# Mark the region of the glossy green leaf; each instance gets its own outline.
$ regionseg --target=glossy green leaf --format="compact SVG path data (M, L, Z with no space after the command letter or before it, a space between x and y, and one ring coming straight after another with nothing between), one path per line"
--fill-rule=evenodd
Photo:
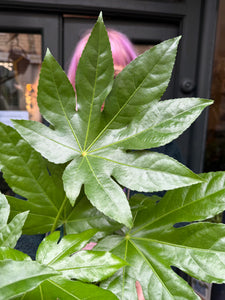
M205 222L197 222L181 227L183 222L197 221L205 219L221 212L225 209L225 190L224 186L225 172L216 172L202 175L206 182L195 185L167 192L163 198L159 201L153 198L140 195L135 195L131 201L140 201L142 205L134 216L134 227L123 235L111 235L102 240L93 250L108 250L116 255L126 259L129 265L120 270L110 278L101 284L102 287L110 290L116 294L119 299L137 299L135 284L137 279L142 287L145 299L184 299L199 299L188 284L175 273L171 267L174 266L182 270L192 276L203 281L220 283L225 282L225 225Z
M40 264L34 261L25 260L21 261L16 261L7 259L7 260L0 261L0 299L3 300L9 299L12 297L19 295L36 287L43 281L49 278L58 274L60 274L50 267L40 265Z
M59 241L60 235L60 231L56 231L50 235L45 238L40 245L37 252L36 256L36 260L41 263L44 264L51 264L66 257L71 255L75 252L81 250L96 233L98 231L94 229L90 229L79 234L67 235L62 238L60 242Z
M22 233L22 228L26 220L28 213L29 212L23 212L19 214L17 214L8 224L8 218L10 210L6 197L2 194L0 192L0 217L1 221L0 226L0 247L9 247L14 248L18 240Z
M148 152L127 152L128 148L140 150L166 144L181 134L212 101L201 99L183 99L169 100L165 103L159 101L167 86L170 78L180 37L174 38L157 45L140 56L128 65L117 77L113 83L113 62L108 37L101 16L100 16L91 34L79 63L76 74L77 106L73 88L62 69L48 51L45 57L40 76L38 102L41 112L45 118L52 126L51 128L37 122L22 120L15 120L14 125L20 134L38 151L46 158L53 163L65 163L69 162L63 174L64 188L72 206L83 188L92 205L107 216L130 228L132 224L132 217L129 205L121 185L137 191L152 192L195 184L203 180L181 164L166 156ZM105 109L101 113L101 106L105 100Z
M214 102L211 100L196 98L180 98L178 99L166 100L151 104L141 121L134 119L132 121L128 126L120 130L115 130L109 129L105 130L93 146L94 151L111 146L124 147L122 148L139 150L157 147L167 144L176 138L192 124L195 119L199 116L203 109Z
M74 278L82 281L89 282L99 281L109 277L126 264L123 260L108 252L99 252L82 250L89 240L98 230L92 229L78 234L68 235L62 238L59 243L59 232L55 232L45 238L39 247L37 254L37 261L42 264L47 265L58 271L66 278L70 279Z
M25 294L21 297L15 298L18 300L31 300L35 299L52 300L60 299L67 300L73 300L71 299L80 300L89 300L87 299L94 300L114 300L118 299L114 294L109 291L104 290L94 285L80 282L76 281L72 281L62 277L58 276L47 280L42 283L35 289Z
M151 215L149 215L149 222L147 227L145 226L146 232L151 231L151 226L153 226L155 232L156 229L162 233L164 231L164 227L168 228L169 225L173 225L180 222L188 222L206 220L204 219L210 218L224 211L225 209L225 203L224 199L225 193L225 172L211 172L209 173L201 174L201 176L206 182L185 188L176 189L172 191L168 191L158 204L151 208ZM142 220L137 218L136 221L136 226L142 222Z

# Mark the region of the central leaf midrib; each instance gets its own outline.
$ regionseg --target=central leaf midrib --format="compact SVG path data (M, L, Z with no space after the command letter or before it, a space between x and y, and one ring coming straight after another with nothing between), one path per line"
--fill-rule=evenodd
M86 146L88 138L90 126L92 113L95 96L95 93L97 81L98 68L99 58L100 46L98 42L97 60L96 64L95 79L93 90L91 104L89 113L87 129L86 134L84 145L84 152L86 147Z
M105 272L105 268L108 267L113 267L111 268L118 266L120 266L120 263L116 263L112 265L104 263L105 264L99 264L101 265L97 264L84 266L77 265L79 266L74 267L70 267L66 268L66 267L59 269L57 267L57 271L61 272L64 271L78 270L83 269L103 269Z
M175 248L181 248L187 250L192 250L204 252L209 253L214 253L219 255L220 254L224 254L224 252L222 249L221 251L217 250L201 248L197 248L192 246L188 246L175 243L162 241L160 240L148 238L136 237L132 236L131 239L155 243L158 244L166 245Z
M112 199L107 190L106 191L103 184L102 186L102 184L97 176L94 171L90 162L87 157L86 155L86 160L88 164L90 170L97 182L102 189L109 198L110 199ZM113 203L115 204L114 201Z
M125 272L126 264L123 268L123 273L122 288L122 299L124 299L125 291L124 292L125 284ZM128 244L128 239L126 239L125 247L124 260L127 261Z
M130 239L129 241L144 260L153 272L160 282L161 284L165 289L171 297L172 299L174 298L170 291L169 291L167 287L164 283L160 276L158 274L154 267L153 267L151 263L145 256L132 240Z
M137 88L138 89L135 89L131 95L124 104L110 121L106 126L99 134L90 145L87 149L87 152L95 143L107 129L117 117L120 113L123 110L133 97L139 90L148 76L149 76L149 73L153 71L156 66L162 59L167 51L171 48L174 43L169 47L169 48L165 50L164 54L161 56L160 57L151 69L143 79L142 81Z
M78 150L67 145L63 144L60 142L56 140L49 137L50 136L45 136L44 134L39 132L33 131L30 129L26 127L25 128L27 129L33 133L33 132L41 137L42 137L55 143L59 145L74 151L80 153L80 151L78 151ZM24 127L23 125L19 124L19 125Z
M68 295L72 296L74 299L81 300L81 298L79 298L69 292L57 283L54 281L50 279L47 279L47 281L48 281L53 285L54 285Z
M108 158L96 155L89 154L90 157L93 157L98 159L102 159L110 162L116 164L131 168L143 170L156 173L160 173L164 172L163 173L171 175L171 172L167 172L166 170L160 171L161 170L156 170L144 167L135 166L119 162ZM179 177L188 177L184 175L183 175L179 175ZM177 172L175 172L174 175L177 175ZM154 151L153 153L155 153Z

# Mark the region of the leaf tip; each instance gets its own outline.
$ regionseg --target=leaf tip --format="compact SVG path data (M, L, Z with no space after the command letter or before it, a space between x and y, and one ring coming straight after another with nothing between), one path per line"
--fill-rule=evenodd
M103 14L101 10L98 17L98 22L103 22Z

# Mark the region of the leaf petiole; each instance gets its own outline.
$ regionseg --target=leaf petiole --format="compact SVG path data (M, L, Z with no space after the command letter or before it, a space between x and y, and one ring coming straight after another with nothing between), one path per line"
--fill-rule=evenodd
M61 206L59 210L52 226L51 233L52 233L56 230L58 221L61 215L66 203L68 200L67 196L66 195Z

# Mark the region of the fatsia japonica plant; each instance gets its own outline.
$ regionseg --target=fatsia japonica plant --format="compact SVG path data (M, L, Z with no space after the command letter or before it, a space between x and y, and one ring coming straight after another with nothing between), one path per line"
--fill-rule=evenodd
M225 282L225 225L203 221L225 210L225 172L217 172L197 175L170 156L150 150L169 143L176 138L192 124L206 106L213 104L211 100L196 98L161 100L170 80L180 36L157 45L135 59L114 79L113 61L107 32L100 14L81 57L76 73L76 94L66 75L48 50L43 61L38 88L38 103L41 114L50 125L24 120L13 120L13 128L0 123L0 168L6 181L16 197L0 194L0 299L118 299L122 300L138 299L135 283L139 282L146 300L177 299L200 299L191 288L176 272L173 266L202 281L220 283ZM14 248L21 233L31 235L46 234L37 251L35 260ZM128 200L124 188L138 192ZM98 244L90 251L84 248L91 240ZM159 198L158 191L168 191Z

